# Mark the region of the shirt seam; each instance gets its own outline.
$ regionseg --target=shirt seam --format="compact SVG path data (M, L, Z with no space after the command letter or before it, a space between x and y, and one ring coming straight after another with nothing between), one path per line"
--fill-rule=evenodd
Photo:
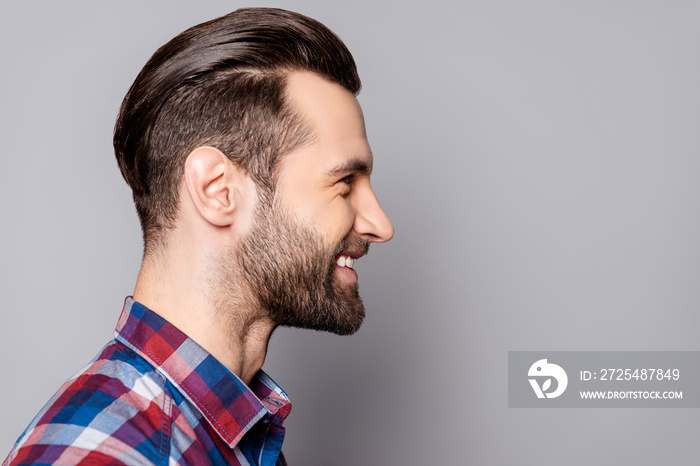
M162 413L161 430L163 434L161 438L161 444L160 449L163 456L162 464L166 466L169 464L171 446L172 420L172 398L167 395L167 379L161 374L157 374L163 384L163 388L164 398L162 408Z

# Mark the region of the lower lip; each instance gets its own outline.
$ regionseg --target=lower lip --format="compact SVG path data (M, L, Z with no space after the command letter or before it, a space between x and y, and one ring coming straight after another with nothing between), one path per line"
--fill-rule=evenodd
M337 266L336 264L336 269L341 276L342 277L347 281L349 281L353 283L357 282L358 278L357 272L354 270L347 267Z

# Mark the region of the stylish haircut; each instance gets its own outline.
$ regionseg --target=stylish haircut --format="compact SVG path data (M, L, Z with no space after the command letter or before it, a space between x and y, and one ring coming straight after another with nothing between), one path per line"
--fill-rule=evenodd
M318 21L294 12L268 8L246 8L195 26L185 31L157 50L141 71L125 97L116 122L113 141L117 160L122 174L131 189L143 232L146 255L163 237L163 233L173 226L177 214L180 184L187 155L195 148L206 145L216 147L247 172L265 196L274 192L275 168L279 157L308 142L312 136L311 130L285 99L286 78L291 71L311 71L357 95L361 86L353 57L338 36Z

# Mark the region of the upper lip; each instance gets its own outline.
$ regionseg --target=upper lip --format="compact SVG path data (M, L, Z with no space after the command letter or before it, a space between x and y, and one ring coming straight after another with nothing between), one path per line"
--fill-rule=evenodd
M350 257L354 259L358 259L364 255L365 254L363 251L353 250L347 250L342 252L336 256L336 259L341 256L343 256Z

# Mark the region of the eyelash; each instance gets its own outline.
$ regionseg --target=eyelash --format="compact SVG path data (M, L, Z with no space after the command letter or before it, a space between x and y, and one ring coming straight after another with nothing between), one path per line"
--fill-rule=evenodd
M348 175L338 181L347 184L351 184L353 177L353 175Z

